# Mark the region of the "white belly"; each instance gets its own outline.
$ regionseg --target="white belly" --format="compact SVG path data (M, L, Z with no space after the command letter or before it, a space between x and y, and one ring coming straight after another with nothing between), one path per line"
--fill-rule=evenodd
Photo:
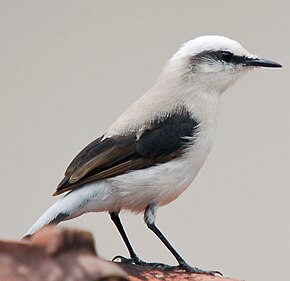
M154 203L160 206L165 205L176 199L191 183L199 172L207 157L212 145L213 136L207 132L206 136L201 133L195 141L193 146L179 159L145 169L134 171L111 179L105 180L111 185L116 209L127 209L136 212L142 212L149 203Z

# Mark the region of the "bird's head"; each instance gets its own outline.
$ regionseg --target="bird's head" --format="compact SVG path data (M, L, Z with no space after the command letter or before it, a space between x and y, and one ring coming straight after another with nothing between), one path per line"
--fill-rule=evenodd
M185 43L170 60L165 70L169 76L176 76L187 82L187 85L201 88L208 91L215 91L219 93L223 92L248 70L258 67L282 67L281 65L275 62L261 58L250 53L237 42L226 37L213 35L204 36L198 37Z

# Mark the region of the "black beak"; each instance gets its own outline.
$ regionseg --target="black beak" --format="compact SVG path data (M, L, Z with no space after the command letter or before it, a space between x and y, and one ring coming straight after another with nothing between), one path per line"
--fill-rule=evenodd
M242 62L243 66L247 66L262 67L267 67L278 68L282 67L282 65L273 61L267 60L268 59L256 58L244 58L246 59Z

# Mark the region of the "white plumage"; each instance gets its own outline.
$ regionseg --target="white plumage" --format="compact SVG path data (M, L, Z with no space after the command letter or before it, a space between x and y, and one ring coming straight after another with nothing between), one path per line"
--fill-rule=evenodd
M26 235L32 235L46 224L55 223L75 217L87 212L101 212L106 211L116 216L123 209L138 213L145 211L145 222L149 226L168 248L167 242L162 240L154 223L158 207L168 204L175 199L192 183L205 161L211 149L214 139L220 107L221 94L248 70L257 66L272 67L282 67L278 64L252 55L237 42L223 36L201 36L184 44L168 62L153 87L122 114L116 122L110 126L96 146L119 137L132 135L135 139L133 145L140 144L146 134L150 141L146 141L139 152L137 146L135 155L129 162L148 157L150 160L144 168L128 169L107 178L85 182L65 195L45 212L28 231ZM70 187L74 183L72 179L74 171L83 166L82 159L91 153L87 151L73 164L61 185ZM87 159L88 170L79 174L84 178L95 170L97 175L100 171L91 164L98 160L98 155ZM199 273L198 269L189 267L175 250L169 249L176 258L181 268ZM177 140L176 148L164 149L157 144L163 141L163 138L168 138L164 145L170 146L172 141ZM133 250L127 244L132 260L136 263L140 262ZM108 170L113 169L121 160L121 167L124 160L120 159L110 163ZM150 147L148 156L141 155L143 150L148 150L146 146ZM186 129L190 124L194 124L190 132ZM120 232L120 227L115 216L115 223ZM160 133L161 138L154 136L156 132ZM212 275L216 272L205 272ZM154 152L158 157L153 158ZM162 160L156 162L154 158ZM178 152L178 156L172 156Z

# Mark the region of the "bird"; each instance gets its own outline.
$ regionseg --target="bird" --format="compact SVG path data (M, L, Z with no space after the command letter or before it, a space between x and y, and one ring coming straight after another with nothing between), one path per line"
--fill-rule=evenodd
M155 85L135 102L100 136L79 152L66 169L64 177L58 185L53 195L65 194L48 209L29 229L25 237L29 237L46 225L55 224L72 219L88 212L108 212L128 250L130 257L116 256L113 260L118 259L122 262L143 265L149 265L211 275L220 274L217 270L204 270L189 265L175 249L156 225L156 218L158 209L174 200L190 186L206 160L213 144L221 105L221 95L239 78L250 70L260 67L277 68L283 67L279 63L265 59L250 53L239 43L227 37L216 35L203 35L184 43L168 61L156 81ZM139 258L129 240L119 216L120 212L125 210L138 214L143 212L145 224L162 242L176 259L178 266L171 266L160 263L148 263Z

